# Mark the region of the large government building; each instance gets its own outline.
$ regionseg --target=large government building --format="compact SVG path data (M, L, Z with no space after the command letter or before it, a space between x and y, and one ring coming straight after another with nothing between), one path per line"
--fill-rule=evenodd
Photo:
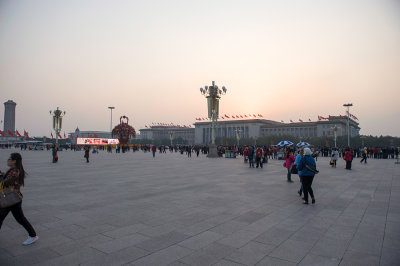
M330 136L334 136L334 128L337 127L337 136L342 136L347 135L347 117L341 116L329 116L329 118L311 122L302 122L286 123L263 119L223 120L218 121L216 129L216 137L236 137L236 134L239 134L241 139L246 138L256 138L266 136L281 136L288 135L302 138ZM174 133L174 139L181 138L189 144L200 144L205 145L211 143L211 121L193 123L196 128L155 126L144 129L140 129L140 139L170 139L170 133ZM358 136L360 130L359 123L350 118L350 128L351 136Z
M333 136L334 128L337 127L337 136L342 136L347 135L347 117L341 116L329 116L329 118L322 120L311 122L302 122L286 123L263 119L250 119L226 121L218 121L216 129L216 137L236 137L236 134L240 134L240 138L256 138L264 136L273 136L286 135L295 136L301 138L316 137L329 136ZM208 144L211 140L211 122L195 122L195 144ZM359 135L360 128L358 123L352 119L350 119L350 131L351 136L355 136Z
M191 145L195 143L195 128L186 127L170 126L151 126L153 127L142 129L140 129L140 139L150 139L148 140L157 139L170 139L170 135L172 132L173 136L173 139L177 140L179 139L183 140L186 144L191 144ZM183 144L185 143L180 143Z

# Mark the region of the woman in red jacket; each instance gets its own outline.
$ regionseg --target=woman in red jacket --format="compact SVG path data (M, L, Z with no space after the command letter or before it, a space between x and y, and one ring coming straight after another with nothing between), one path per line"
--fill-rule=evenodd
M292 167L295 160L293 153L289 148L285 156L285 160L284 167L287 168L287 182L293 183L292 179L291 178L291 167Z
M347 148L345 154L343 158L346 162L346 168L344 169L351 170L352 163L353 157L353 155L349 148Z

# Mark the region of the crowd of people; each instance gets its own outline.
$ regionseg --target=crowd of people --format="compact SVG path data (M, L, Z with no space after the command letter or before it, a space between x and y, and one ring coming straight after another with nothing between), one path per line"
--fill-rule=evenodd
M399 152L399 148L370 148L366 147L362 148L329 148L325 147L321 148L317 147L312 149L308 147L288 147L280 148L273 146L269 147L265 146L218 146L218 153L221 157L228 151L243 157L244 163L249 164L249 168L263 168L263 165L270 159L283 159L283 166L286 170L286 181L293 184L292 175L298 175L301 185L297 192L302 199L304 204L309 204L309 195L313 205L316 201L312 185L315 175L319 173L316 163L319 156L324 157L330 157L330 165L335 168L337 167L337 162L341 157L346 163L345 169L351 170L352 164L354 158L361 158L360 163L367 163L367 159L379 159L398 158ZM12 153L7 162L9 169L5 172L0 171L0 190L8 195L14 195L14 202L8 206L2 201L0 207L0 229L6 216L11 212L18 223L22 225L28 233L28 238L22 245L29 245L37 241L39 238L34 229L24 215L22 208L22 197L21 188L24 184L25 172L22 163L22 156L18 153ZM187 155L189 157L194 153L198 157L200 153L206 155L209 150L208 146L193 145L176 145L166 146L144 145L117 145L113 150L113 146L101 146L89 148L91 146L60 146L55 145L46 148L51 151L53 164L58 162L58 153L59 149L70 149L74 151L84 150L84 157L89 164L90 149L94 153L98 153L100 150L110 152L123 153L131 151L151 152L154 159L158 150L161 153L174 152ZM13 146L16 148L27 149L27 146ZM13 147L2 145L0 148L8 149ZM285 154L280 158L282 152Z

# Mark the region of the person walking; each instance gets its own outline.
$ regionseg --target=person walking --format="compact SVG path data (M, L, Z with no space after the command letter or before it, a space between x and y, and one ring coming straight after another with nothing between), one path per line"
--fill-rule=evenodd
M287 168L287 182L293 183L293 181L291 179L291 168L295 160L293 153L289 148L285 156L285 160L284 167Z
M244 162L245 163L247 163L248 157L248 152L249 154L248 149L246 146L243 152Z
M18 153L12 153L8 159L7 164L9 168L6 173L0 172L1 176L0 189L7 189L12 188L20 195L21 201L11 206L4 208L0 208L0 230L4 220L10 211L14 217L17 222L23 226L29 235L26 241L21 244L25 245L29 245L37 241L39 238L34 229L24 215L22 208L22 199L21 186L24 186L25 172L22 163L22 156Z
M335 168L336 168L338 157L339 159L339 152L338 152L336 147L334 148L333 148L331 156L331 162L332 162L331 166Z
M365 164L367 164L367 149L365 146L364 148L361 152L362 156L362 160L359 162L362 163L364 161Z
M84 158L86 158L86 162L89 163L90 148L91 147L87 146L85 148L84 154Z
M312 204L315 204L315 198L312 187L311 188L315 173L309 169L311 168L316 169L316 163L313 157L311 156L312 154L311 150L309 148L305 148L304 151L304 155L301 159L298 166L298 170L300 171L300 175L302 180L304 200L303 204L308 204L308 194L310 194L312 200Z
M303 157L303 149L299 149L298 152L298 153L295 159L295 164L297 168L300 181L301 185L299 190L298 191L299 196L301 196L303 192L303 186L302 181L301 172L302 171L298 170L301 158Z
M57 163L58 161L58 149L55 143L52 148L52 161L53 163Z
M346 148L346 150L345 154L343 158L346 162L346 168L344 169L351 170L352 163L353 157L353 155L349 148Z
M259 147L257 147L256 150L255 154L256 162L256 167L257 169L260 165L260 168L263 168L263 160L262 162L263 154L263 150Z
M250 168L254 168L254 150L252 146L249 146L248 151L249 169Z
M155 158L156 150L157 152L157 148L154 144L151 148L152 152L153 158Z

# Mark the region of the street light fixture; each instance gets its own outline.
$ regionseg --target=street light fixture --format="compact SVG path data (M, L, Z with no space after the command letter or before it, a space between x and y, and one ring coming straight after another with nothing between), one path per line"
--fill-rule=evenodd
M362 141L362 147L364 147L364 141L366 138L366 136L360 136L360 138Z
M350 120L349 122L350 116L350 112L349 110L352 105L353 107L353 104L351 103L347 104L345 104L342 106L347 107L347 136L348 141L347 142L349 148L350 146Z
M334 145L336 149L337 147L337 130L342 128L338 127L335 125L336 126L329 128L333 130L334 134Z
M56 138L56 145L58 145L58 135L60 134L62 126L62 119L66 112L64 111L59 110L59 107L57 107L57 109L53 111L50 110L49 112L53 117L53 129L55 130Z
M241 130L238 128L236 130L237 147L239 149L240 135Z
M112 110L116 108L112 106L109 106L108 109L110 109L111 113L110 128L110 134L112 131Z
M173 146L174 132L172 131L169 133L170 137L171 147Z
M201 95L205 95L206 99L207 97L208 109L208 118L210 118L212 122L211 126L212 130L211 135L211 144L209 147L209 152L207 156L208 157L213 158L218 157L217 149L215 143L215 138L216 124L218 119L219 113L219 100L221 96L226 94L227 90L225 86L222 86L221 90L218 87L213 80L211 86L205 86L204 89L200 88Z

